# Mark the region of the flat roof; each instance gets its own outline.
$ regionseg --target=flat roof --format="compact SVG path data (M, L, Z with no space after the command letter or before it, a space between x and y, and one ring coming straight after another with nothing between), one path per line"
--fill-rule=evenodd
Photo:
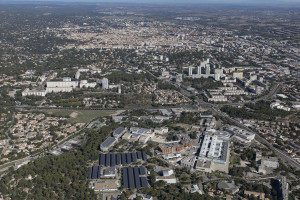
M107 181L101 182L96 182L94 185L94 189L97 190L104 190L117 189L118 185L117 185L116 181L112 181L111 180Z

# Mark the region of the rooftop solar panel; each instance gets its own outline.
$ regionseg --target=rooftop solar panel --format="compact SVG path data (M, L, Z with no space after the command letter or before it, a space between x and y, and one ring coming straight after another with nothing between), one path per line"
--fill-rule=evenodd
M97 171L97 179L100 179L101 177L101 168L102 167L98 166Z
M141 152L137 152L136 155L137 153L137 159L142 159L142 155Z
M131 189L135 188L134 179L133 168L132 167L128 167L128 174L129 188Z
M141 184L139 176L139 168L137 167L134 168L134 173L135 187L139 189L140 187L141 189Z
M115 159L115 154L111 154L111 156L110 163L111 161L110 166L113 167L115 166L116 157Z
M116 165L120 165L121 163L121 154L116 154Z
M128 172L127 168L122 168L123 176L123 185L125 188L129 188L128 181Z
M106 159L105 166L110 166L110 153L106 154L106 158L105 156Z
M126 154L122 153L124 154L121 154L121 161L122 165L125 165L126 163Z
M133 163L137 162L137 154L135 153L131 153L132 161Z
M127 153L126 156L126 163L128 164L132 163L131 157L131 153Z
M142 158L143 160L147 160L147 156L145 152L142 152Z
M105 166L105 154L100 154L100 161L99 165L101 166Z
M146 177L142 177L140 178L141 182L141 186L143 187L147 187L148 186L147 182Z
M139 174L142 175L146 175L146 172L145 167L139 167Z
M88 179L91 179L92 177L92 167L89 167L88 170Z
M93 170L92 175L92 179L97 179L98 173L98 166L93 166L92 172Z

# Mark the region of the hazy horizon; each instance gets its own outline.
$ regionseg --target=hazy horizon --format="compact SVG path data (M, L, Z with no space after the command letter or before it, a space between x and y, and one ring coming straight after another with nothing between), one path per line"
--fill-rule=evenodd
M284 5L299 4L300 6L300 0L266 0L262 1L258 0L250 0L252 1L246 0L212 0L208 1L204 0L0 0L0 3L36 3L48 3L46 2L53 3L128 3L149 4L237 4L242 5L240 4L257 5Z

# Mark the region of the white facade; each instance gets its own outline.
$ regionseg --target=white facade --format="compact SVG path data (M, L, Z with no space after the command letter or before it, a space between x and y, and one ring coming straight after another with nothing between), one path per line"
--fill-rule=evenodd
M61 92L71 92L73 88L71 87L47 87L46 90L47 93L51 93L52 92L56 93Z
M192 66L189 66L188 71L188 75L191 76L193 75L193 70Z
M108 79L107 78L103 78L101 82L102 86L102 89L108 89L109 87Z
M167 182L169 184L173 184L177 183L177 181L175 177L164 177L158 176L160 177L156 177L156 182L161 181L161 180Z
M79 84L80 88L84 88L82 87L89 88L95 88L97 84L96 82L90 83L89 84L87 80L83 80L79 82L81 83Z
M42 97L46 96L47 92L44 90L39 91L35 90L31 90L28 88L27 88L22 92L22 96L24 97L29 96L44 96Z
M78 87L78 81L49 81L51 82L47 82L47 88L49 87L53 88L68 87L74 87L72 88Z

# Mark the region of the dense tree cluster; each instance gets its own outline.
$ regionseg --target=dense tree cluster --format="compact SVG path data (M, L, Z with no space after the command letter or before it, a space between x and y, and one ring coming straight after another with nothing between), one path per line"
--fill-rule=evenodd
M245 105L247 107L238 108L230 106L223 106L220 111L226 112L230 117L234 117L238 118L247 119L268 120L274 120L276 117L281 116L287 116L289 113L287 111L275 109L270 108L270 102L260 101L255 104L251 103L249 103Z
M46 199L95 199L96 197L94 192L88 188L87 175L87 163L97 159L98 157L98 150L97 152L98 145L117 127L116 123L109 126L105 126L99 131L89 131L87 140L76 152L69 152L59 156L47 156L36 160L20 168L16 171L11 170L8 174L4 176L0 184L0 189L3 195L6 195L15 200L22 199L35 199L39 200ZM27 179L30 175L33 179Z

